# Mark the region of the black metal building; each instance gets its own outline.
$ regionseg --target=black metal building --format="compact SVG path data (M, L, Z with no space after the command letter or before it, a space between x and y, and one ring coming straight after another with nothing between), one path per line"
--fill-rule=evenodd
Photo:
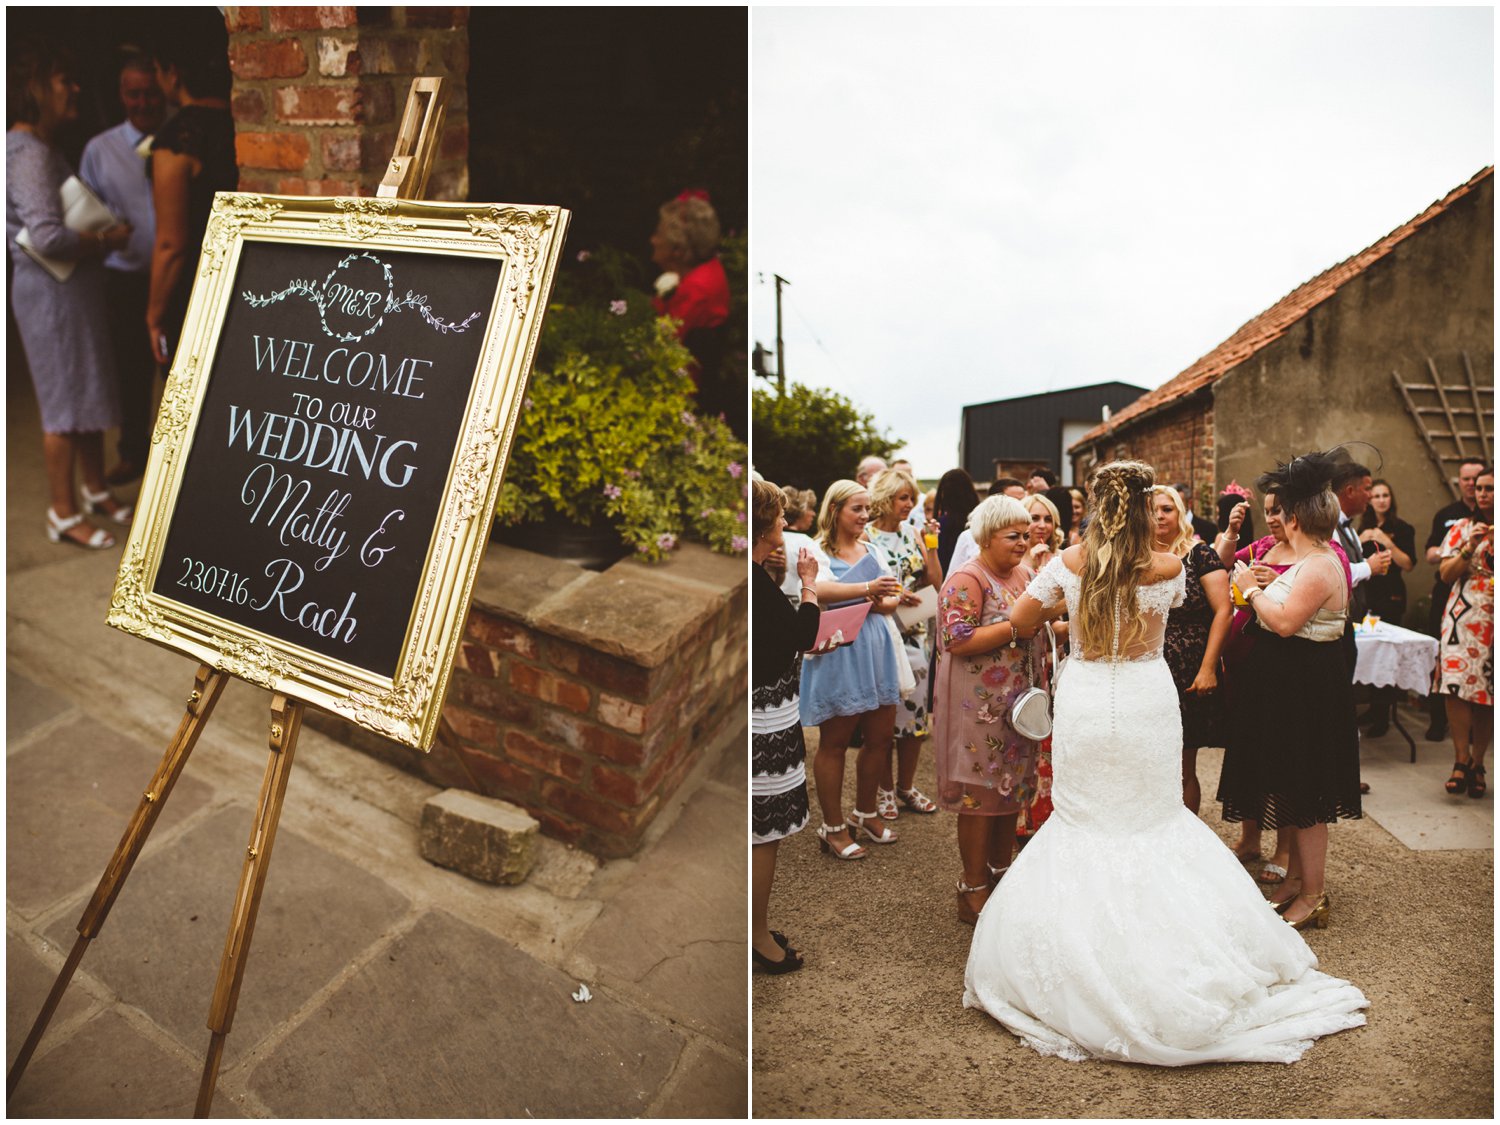
M972 405L963 407L960 446L960 463L975 481L982 484L1017 467L1047 466L1059 474L1062 483L1072 484L1072 461L1065 450L1105 418L1103 410L1117 411L1145 394L1146 388L1120 382L1105 383Z

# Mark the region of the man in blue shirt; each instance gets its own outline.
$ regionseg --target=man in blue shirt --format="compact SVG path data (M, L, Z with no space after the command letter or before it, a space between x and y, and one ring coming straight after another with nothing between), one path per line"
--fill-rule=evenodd
M83 151L79 176L120 219L133 227L129 244L105 258L110 325L119 378L122 421L118 448L119 464L105 477L110 485L124 484L139 477L144 470L149 441L156 366L146 333L146 311L155 228L151 189L146 173L149 139L164 119L165 102L150 58L135 54L125 60L120 73L119 92L126 120L91 139Z

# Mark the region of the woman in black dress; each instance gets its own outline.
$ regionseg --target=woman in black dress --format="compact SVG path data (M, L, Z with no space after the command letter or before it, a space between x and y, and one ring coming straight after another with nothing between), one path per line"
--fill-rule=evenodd
M1183 730L1183 797L1185 806L1197 815L1201 804L1201 789L1196 773L1196 754L1201 747L1223 744L1223 704L1219 686L1220 657L1232 620L1228 573L1212 546L1194 540L1193 526L1178 491L1158 484L1153 486L1152 509L1157 550L1175 555L1184 563L1186 587L1184 603L1170 611L1164 638L1164 655L1178 691Z
M814 587L819 564L804 547L796 560L787 560L801 580L800 605L794 610L764 564L783 547L784 495L774 484L752 480L752 669L752 871L753 879L752 954L756 965L773 974L795 971L803 962L782 934L768 928L768 908L779 841L806 826L809 810L805 773L805 746L800 722L798 697L802 653L816 641L820 614Z
M1358 741L1348 669L1341 647L1348 610L1348 584L1343 561L1329 546L1341 513L1329 485L1335 467L1346 455L1337 451L1307 454L1258 479L1257 488L1277 496L1293 561L1288 570L1262 589L1246 564L1237 560L1231 582L1245 593L1256 619L1246 628L1263 630L1245 658L1244 679L1259 686L1256 692L1235 693L1219 794L1225 820L1257 819L1264 827L1292 827L1289 874L1271 900L1296 928L1327 925L1329 906L1324 879L1329 822L1361 816Z
M147 323L151 349L158 363L168 365L181 332L216 191L233 192L238 186L234 125L229 106L231 79L227 58L227 35L216 9L196 13L185 9L164 28L153 48L158 81L167 100L178 109L155 135L149 168L156 222L156 236L151 262Z
M1374 542L1391 553L1393 565L1386 573L1372 576L1365 582L1367 613L1399 626L1406 615L1407 601L1403 573L1411 570L1415 560L1415 528L1397 516L1397 504L1389 481L1378 479L1371 484L1369 505L1361 518L1359 537L1362 543ZM1387 732L1392 710L1403 692L1395 687L1377 687L1373 689L1370 708L1358 718L1361 725L1372 724L1369 734L1376 738Z

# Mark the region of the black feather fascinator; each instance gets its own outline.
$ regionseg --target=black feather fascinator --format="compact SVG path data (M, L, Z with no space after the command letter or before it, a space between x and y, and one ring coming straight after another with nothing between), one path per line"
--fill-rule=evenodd
M1286 463L1279 463L1277 469L1262 474L1256 481L1257 489L1263 493L1275 493L1284 505L1292 505L1301 500L1317 495L1329 487L1343 469L1356 465L1346 446L1340 445L1325 451L1313 451L1297 457Z

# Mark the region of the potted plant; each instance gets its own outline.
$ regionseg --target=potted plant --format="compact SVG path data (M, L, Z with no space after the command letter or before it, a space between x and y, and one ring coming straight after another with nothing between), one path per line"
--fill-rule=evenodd
M566 557L591 556L595 566L627 554L658 561L686 538L727 553L745 551L748 541L745 521L746 449L719 419L700 417L694 410L691 354L677 341L671 323L656 318L647 292L633 284L631 261L614 251L580 252L576 267L561 277L539 343L527 397L497 507L497 536L504 542Z

